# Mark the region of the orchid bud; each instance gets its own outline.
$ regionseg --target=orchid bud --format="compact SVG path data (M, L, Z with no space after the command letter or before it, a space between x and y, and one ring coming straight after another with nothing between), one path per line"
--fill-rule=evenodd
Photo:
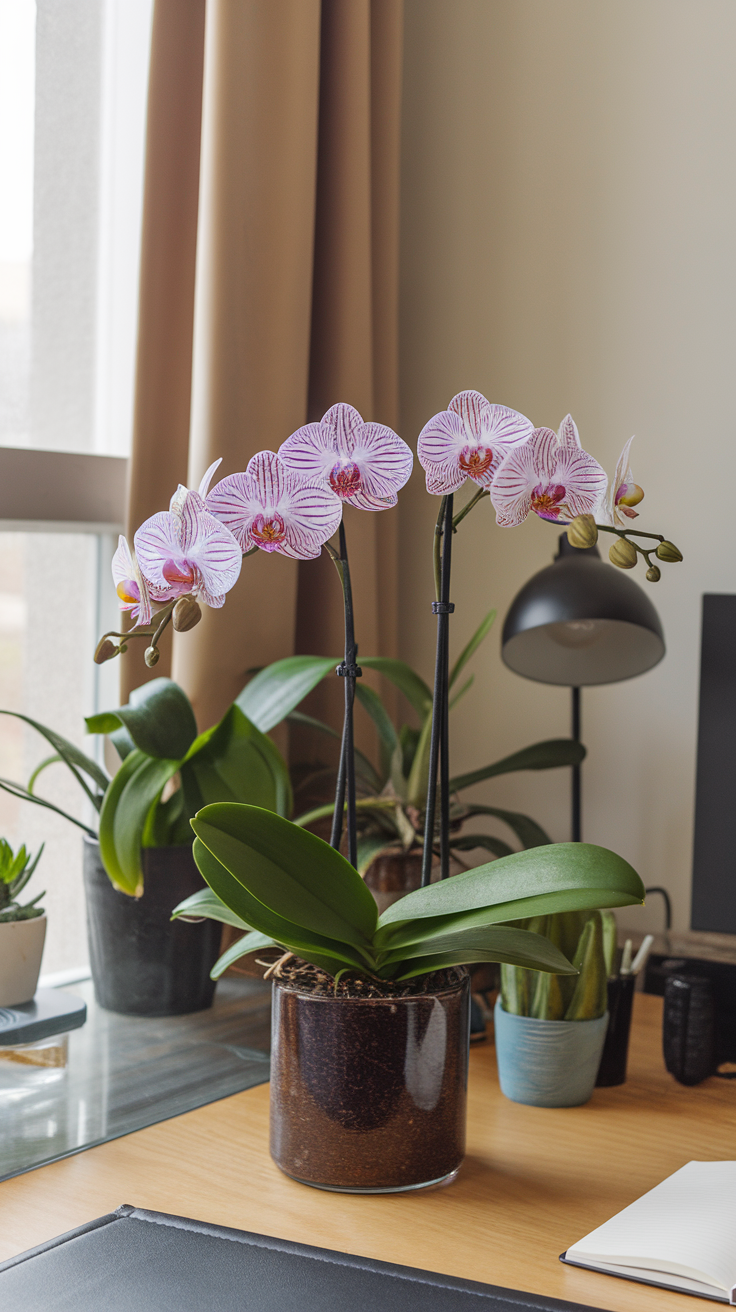
M677 547L672 543L668 541L663 541L656 547L656 554L659 559L667 563L677 563L683 561L683 556Z
M632 507L639 504L644 499L644 490L638 485L632 483L625 486L625 490L621 496L620 492L616 499L616 503L623 506Z
M567 536L569 544L577 549L589 549L597 544L598 536L598 531L593 514L585 513L575 517L567 527Z
M147 667L151 668L156 665L160 657L160 653L157 647L148 647L144 654L144 660Z
M633 544L628 540L620 537L612 546L609 551L609 558L612 563L619 568L628 569L633 568L637 562L637 551Z
M196 600L190 596L183 596L177 602L173 611L173 627L178 632L186 632L193 628L201 619L201 609Z
M661 571L655 564L646 571L646 579L651 582L656 582L660 580L661 576Z
M107 637L103 637L98 644L94 656L95 663L100 664L104 663L117 655L120 649Z

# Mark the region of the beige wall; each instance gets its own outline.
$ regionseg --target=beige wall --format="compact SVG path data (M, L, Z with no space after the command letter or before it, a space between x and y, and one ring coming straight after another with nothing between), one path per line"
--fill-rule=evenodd
M637 680L584 694L584 738L590 748L584 783L584 837L617 849L635 864L647 883L666 883L674 897L676 926L688 925L701 593L736 590L732 522L736 468L733 390L736 283L736 76L736 7L731 0L406 0L405 133L403 174L402 433L412 443L423 423L460 389L473 387L555 429L570 409L586 446L611 471L624 440L636 432L634 473L647 492L640 524L675 538L687 556L650 592L664 623L669 652L660 667ZM471 769L537 739L567 733L569 693L514 677L499 661L500 623L476 669L476 686L453 718L453 768ZM453 640L456 650L491 604L502 618L517 588L555 552L555 530L537 520L515 530L496 529L488 502L483 502L455 539ZM431 527L437 505L416 477L404 495L402 653L430 673L434 635L430 564ZM522 775L478 788L478 798L529 810L560 840L568 836L569 781L560 773L544 776ZM628 915L628 923L660 923L654 906Z

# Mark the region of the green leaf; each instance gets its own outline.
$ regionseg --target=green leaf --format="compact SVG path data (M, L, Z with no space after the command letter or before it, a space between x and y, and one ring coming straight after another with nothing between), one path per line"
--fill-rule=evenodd
M357 845L357 852L358 872L363 877L374 860L379 854L385 852L397 853L402 851L400 843L389 843L385 834L370 834L364 837L358 836Z
M495 608L489 611L456 661L449 678L449 688L453 686L462 670L474 654L489 632L495 620L497 613Z
M450 698L449 705L449 709L451 712L454 708L470 689L475 681L475 676L470 676L470 677L454 696Z
M92 802L99 808L99 800L81 777L80 771L87 775L103 793L110 781L109 776L99 764L72 743L59 734L27 716L17 712L0 710L0 714L19 719L33 728L44 737L58 755L62 758Z
M377 920L376 904L357 872L339 853L313 834L265 810L254 807L221 803L204 808L191 823L194 831L208 849L253 896L281 915L306 929L363 949L369 948Z
M28 791L24 786L17 784L13 781L0 778L0 788L20 800L27 801L50 810L64 818L83 830L92 838L97 838L97 833L90 827L52 803Z
M431 712L424 721L418 742L407 785L407 802L421 810L426 804L429 768L432 722Z
M373 765L369 760L359 749L355 749L356 776L363 779L366 784L376 792L380 792L383 784ZM341 741L341 734L330 726L316 718L298 711L293 711L286 717L287 723L294 723L321 732L337 741Z
M122 726L127 730L136 747L150 757L165 760L181 759L185 756L197 736L197 727L192 706L183 690L171 679L157 677L130 693L129 704L114 711L86 718L88 732L111 734Z
M204 878L217 897L247 925L270 937L304 959L320 965L327 961L333 964L324 967L332 974L336 968L347 965L361 969L365 968L365 958L347 944L310 931L295 923L290 917L281 915L259 901L197 837L193 847L194 859Z
M459 837L451 837L450 844L452 850L467 851L479 848L484 849L494 854L498 859L511 854L513 850L508 844L493 836L481 833L477 834L463 835Z
M376 812L386 813L395 811L396 803L395 798L377 798L358 798L356 802L356 809L358 814ZM334 813L334 803L330 802L315 808L294 819L293 823L297 826L304 828L323 818L331 817ZM348 809L346 804L344 810Z
M402 725L399 732L400 756L400 772L405 784L409 777L419 744L422 730L406 725Z
M244 931L250 930L251 926L247 923L224 903L210 887L195 892L176 906L172 912L172 920L177 918L194 919L204 918L216 920Z
M356 684L356 697L371 718L378 732L381 758L382 778L379 782L377 792L390 775L392 755L398 744L399 740L392 722L378 694L371 688L358 680Z
M338 661L333 657L293 656L275 662L260 671L242 691L235 702L252 723L264 733L282 721L326 675L334 671Z
M376 670L390 680L406 697L422 720L431 711L433 698L431 691L425 682L404 662L390 657L366 657L360 656L360 665Z
M585 757L586 749L582 744L570 739L557 739L534 744L493 764L450 779L450 790L455 792L492 777L520 770L540 770L580 764Z
M450 933L438 934L412 947L402 948L379 957L379 969L396 963L439 955L446 961L456 952L461 952L466 961L468 952L483 951L483 960L493 960L556 974L575 975L577 970L545 936L530 931L506 926L491 926Z
M500 819L512 829L525 849L551 844L552 840L543 828L529 817L523 814L479 804L470 804L462 807L465 813L463 819L481 815L489 815Z
M142 887L141 846L144 829L150 811L168 781L179 768L179 760L163 760L151 757L136 748L121 765L106 792L100 816L100 853L109 877L123 892L133 895Z
M515 853L411 893L387 909L380 918L376 946L382 948L417 941L422 932L422 921L431 932L458 916L463 921L455 921L452 928L463 928L482 923L495 923L567 910L640 904L644 901L644 887L638 875L624 859L607 849L585 843L561 843Z
M268 936L257 931L253 931L246 934L223 953L215 964L210 974L211 978L216 980L232 965L244 956L255 951L260 951L281 946Z
M233 704L218 725L199 736L190 747L181 769L183 785L187 774L196 784L200 800L195 808L190 811L191 816L205 804L224 801L242 802L287 814L291 810L292 798L288 769L275 744L249 721L237 704Z

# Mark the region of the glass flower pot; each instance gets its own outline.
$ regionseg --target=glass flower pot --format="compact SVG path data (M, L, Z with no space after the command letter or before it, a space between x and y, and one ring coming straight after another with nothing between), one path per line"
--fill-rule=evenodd
M292 1178L315 1187L354 1193L384 1193L410 1191L451 1181L464 1157L468 1050L469 982L467 971L455 969L428 978L426 991L412 996L370 997L319 995L282 979L273 982L270 1149L276 1164Z

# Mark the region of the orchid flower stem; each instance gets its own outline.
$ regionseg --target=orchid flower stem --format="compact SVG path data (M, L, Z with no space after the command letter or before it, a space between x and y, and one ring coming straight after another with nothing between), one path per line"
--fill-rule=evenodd
M171 620L175 603L173 600L167 608L152 637L150 645L152 648L156 648L163 633Z
M453 531L456 531L457 527L481 499L490 496L490 492L484 488L480 488L463 508L458 513L453 519Z
M438 599L433 608L437 616L438 625L429 768L422 867L422 887L428 886L431 880L436 802L438 763L440 768L440 876L445 879L449 874L449 742L448 722L449 700L448 688L449 654L449 620L451 605L449 599L453 521L453 496L449 495L443 499L444 527L439 522L435 532L435 559L439 553L438 542L441 548Z
M345 628L345 648L343 665L337 670L345 679L345 704L343 729L331 839L331 845L338 849L341 841L343 811L346 806L348 849L348 860L357 869L357 831L355 765L353 716L356 677L361 673L357 665L357 647L355 642L352 594L345 529L342 521L339 530L339 558L332 548L329 553L338 569L343 589Z
M441 556L443 527L447 498L443 495L441 501L434 532L433 549L433 562L435 593L436 600L440 601L441 583Z
M596 524L597 530L613 533L622 538L626 538L633 534L637 536L649 538L661 542L665 541L663 535L657 534L647 533L643 531L634 529L620 529L612 526ZM631 544L637 547L637 543Z

